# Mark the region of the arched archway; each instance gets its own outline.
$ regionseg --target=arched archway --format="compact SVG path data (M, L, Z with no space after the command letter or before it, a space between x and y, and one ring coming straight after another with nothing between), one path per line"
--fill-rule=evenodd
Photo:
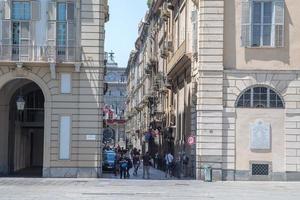
M0 79L0 125L2 130L0 133L0 175L8 175L15 174L23 176L42 176L43 172L43 168L49 167L49 150L47 150L50 142L49 138L50 134L50 120L49 116L50 106L50 92L46 84L40 78L30 72L24 77L20 78L16 78L13 73L9 73ZM25 107L24 111L17 111L16 98L21 95L22 95L25 100Z

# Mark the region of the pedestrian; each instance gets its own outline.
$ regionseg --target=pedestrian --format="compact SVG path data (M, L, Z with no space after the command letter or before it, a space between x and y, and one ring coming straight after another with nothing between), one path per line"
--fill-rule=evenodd
M133 161L134 171L133 175L136 176L137 176L138 169L140 165L140 155L139 151L135 151L133 155Z
M148 152L146 152L146 153L143 157L143 179L145 179L145 175L147 175L147 179L150 179L150 162L151 158Z
M130 170L133 166L131 159L128 157L125 158L127 162L126 175L127 178L130 178Z
M188 177L188 172L189 158L186 154L185 152L183 155L182 162L183 162L183 166L184 176L187 177Z
M165 173L166 171L165 176L167 178L169 174L170 178L172 175L174 164L174 158L173 156L170 152L166 154L165 157L166 170Z
M115 160L114 173L116 177L118 173L118 172L120 169L120 167L119 162L121 157L120 156L119 152L115 151L116 153Z
M128 161L127 161L125 156L123 153L120 159L119 158L120 173L120 179L124 178L125 180L126 178L127 171L128 165Z

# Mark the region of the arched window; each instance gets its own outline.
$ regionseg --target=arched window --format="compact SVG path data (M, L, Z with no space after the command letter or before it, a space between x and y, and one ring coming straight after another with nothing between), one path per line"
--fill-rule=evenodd
M253 87L249 89L247 89L244 93L240 95L237 102L236 107L241 108L283 108L284 106L282 98L273 90L270 88L262 86L257 86L259 87Z

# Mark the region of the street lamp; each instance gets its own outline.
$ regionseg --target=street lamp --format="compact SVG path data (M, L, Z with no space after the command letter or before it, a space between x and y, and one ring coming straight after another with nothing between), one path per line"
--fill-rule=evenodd
M17 101L16 99L17 109L19 111L23 111L25 107L25 101L23 97L24 96L18 96Z

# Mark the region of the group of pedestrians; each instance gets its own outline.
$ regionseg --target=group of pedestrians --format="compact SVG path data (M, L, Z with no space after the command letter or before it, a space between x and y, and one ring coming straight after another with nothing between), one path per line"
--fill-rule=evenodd
M136 177L138 176L138 172L141 165L143 165L143 179L150 179L150 172L151 166L158 169L158 158L161 157L162 159L165 172L165 178L169 178L176 177L180 178L182 170L185 176L188 172L187 173L188 166L187 168L189 158L185 154L179 159L175 158L170 152L166 153L163 157L159 156L158 153L152 158L148 152L142 155L140 150L134 148L129 154L129 150L123 151L119 151L117 154L116 159L115 176L119 171L120 175L120 179L126 179L130 178L130 171L133 167L133 171L132 175Z
M133 167L134 168L134 172L133 175L136 176L140 165L140 150L134 149L133 149L130 156L129 155L128 150L118 151L117 154L115 162L116 162L115 167L115 175L116 177L119 171L120 174L120 179L126 179L130 178L130 171Z

